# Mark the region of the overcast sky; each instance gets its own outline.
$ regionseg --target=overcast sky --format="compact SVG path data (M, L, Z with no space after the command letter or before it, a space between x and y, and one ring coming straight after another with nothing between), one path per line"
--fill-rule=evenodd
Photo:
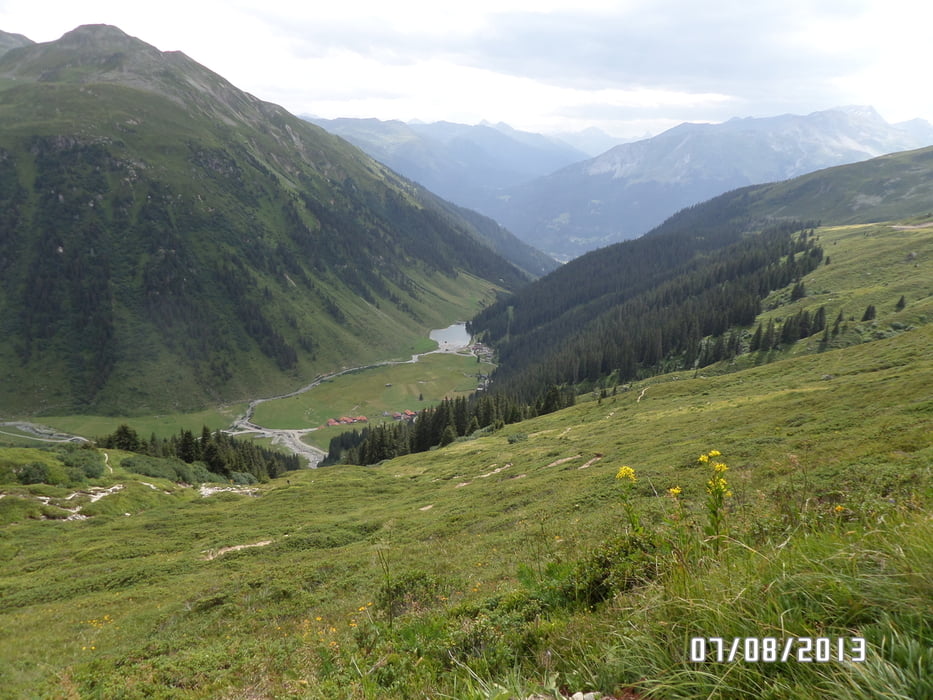
M623 139L653 134L685 121L723 121L732 117L802 114L847 104L873 105L890 123L920 117L933 121L933 92L930 87L932 9L920 0L470 0L454 3L438 0L308 0L299 3L276 0L162 0L138 4L127 0L0 0L0 29L41 42L53 40L81 24L108 23L165 51L179 50L261 99L278 103L297 114L472 123L502 121L521 129L544 132L577 131L593 125Z

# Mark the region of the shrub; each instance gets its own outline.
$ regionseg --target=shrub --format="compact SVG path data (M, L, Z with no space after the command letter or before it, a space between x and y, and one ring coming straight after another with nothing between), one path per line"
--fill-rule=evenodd
M38 462L34 462L23 465L19 468L17 476L19 482L25 485L41 483L50 483L51 474L48 465Z

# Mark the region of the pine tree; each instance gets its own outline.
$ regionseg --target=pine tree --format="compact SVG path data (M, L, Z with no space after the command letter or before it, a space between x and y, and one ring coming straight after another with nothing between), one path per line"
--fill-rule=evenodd
M776 341L776 337L775 324L773 319L769 319L768 323L762 342L761 349L765 351L770 351L775 347Z
M750 342L749 351L752 352L758 351L761 347L764 333L763 328L761 323L759 323L753 336Z

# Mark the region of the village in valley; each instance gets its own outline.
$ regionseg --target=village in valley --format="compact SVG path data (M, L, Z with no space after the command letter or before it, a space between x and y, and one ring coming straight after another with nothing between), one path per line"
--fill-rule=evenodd
M351 417L345 416L338 418L331 418L326 421L326 427L330 427L345 426L369 423L368 417L360 415ZM418 413L409 409L403 411L399 412L392 412L386 411L382 413L383 417L392 418L397 421L405 420L413 422Z
M441 341L437 352L458 352L466 350L480 361L490 363L493 359L493 352L491 348L479 342L474 342L465 347ZM369 417L362 415L356 416L343 416L336 418L328 418L325 424L321 428L329 427L356 426L370 423ZM383 411L382 417L396 421L415 422L419 413L410 409L405 409L401 411ZM478 372L475 376L477 380L476 391L484 391L488 386L490 375ZM424 401L423 396L419 396L419 401ZM386 387L392 387L391 382Z

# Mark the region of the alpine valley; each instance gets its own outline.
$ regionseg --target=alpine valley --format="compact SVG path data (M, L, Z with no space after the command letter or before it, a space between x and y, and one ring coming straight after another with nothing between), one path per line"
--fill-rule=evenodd
M0 58L0 372L0 406L21 412L119 412L180 410L292 388L323 370L403 354L430 328L472 315L499 291L513 289L556 265L487 219L449 204L377 163L346 142L245 93L180 53L163 53L111 26L84 26L50 43L13 47Z
M782 699L891 700L933 698L933 352L933 147L905 150L728 191L680 210L642 236L587 252L559 266L480 214L449 204L341 139L239 90L179 53L164 53L109 26L84 26L47 45L0 34L0 448L0 698L242 699L293 698L513 700ZM437 348L426 333L463 320L476 341L468 354ZM330 465L305 469L295 453L311 433L330 436ZM200 409L240 398L224 424L191 431ZM258 425L292 431L291 452L242 434ZM619 156L599 176L626 171ZM419 411L389 406L406 395Z

